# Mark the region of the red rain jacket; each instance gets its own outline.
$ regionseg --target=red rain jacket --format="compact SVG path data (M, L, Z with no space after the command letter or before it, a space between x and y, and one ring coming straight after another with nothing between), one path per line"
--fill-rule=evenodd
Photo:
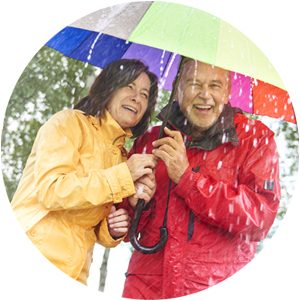
M195 147L187 148L187 154L190 165L177 185L173 184L171 189L167 223L168 235L168 240L164 249L154 254L143 254L134 250L129 265L123 296L130 298L170 298L187 295L207 288L229 277L249 262L255 255L258 242L265 238L275 218L279 204L280 194L278 167L278 156L273 132L259 121L250 120L241 113L237 113L232 118L238 139L238 143L223 142L214 149L207 151ZM140 225L140 243L145 246L152 246L159 240L159 229L163 222L167 199L169 180L164 162L159 161L156 170L157 190L149 209L143 213ZM152 131L139 138L134 146L134 153L152 152L152 141L158 138L159 127L154 127Z

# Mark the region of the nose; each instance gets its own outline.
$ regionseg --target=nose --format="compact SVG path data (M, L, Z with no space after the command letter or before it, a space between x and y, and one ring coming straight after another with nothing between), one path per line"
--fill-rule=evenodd
M208 87L204 85L203 85L199 91L198 93L198 97L205 99L209 98L209 94Z
M130 94L131 100L132 101L137 103L141 101L141 96L138 92L137 90L133 90L131 96Z

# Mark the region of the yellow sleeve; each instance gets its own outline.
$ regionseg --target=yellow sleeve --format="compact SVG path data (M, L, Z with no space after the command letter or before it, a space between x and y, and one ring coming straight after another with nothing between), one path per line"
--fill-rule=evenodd
M117 246L120 242L124 240L125 236L121 238L117 239L114 239L110 234L108 228L107 219L105 218L100 224L98 231L96 233L98 243L107 248L109 248Z
M86 138L84 128L73 110L59 112L41 127L35 143L35 154L36 156L34 169L35 181L35 185L39 202L48 210L79 209L90 208L90 207L111 202L118 203L124 198L134 194L135 190L131 175L126 163L119 164L107 169L90 169L87 174L82 175L77 169L80 162L80 155L79 150L82 146L83 137Z

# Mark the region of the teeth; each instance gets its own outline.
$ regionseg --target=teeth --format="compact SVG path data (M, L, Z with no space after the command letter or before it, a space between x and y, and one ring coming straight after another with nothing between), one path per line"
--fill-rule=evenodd
M209 105L196 105L194 106L198 109L209 109L212 107Z
M137 110L134 108L130 106L124 105L123 106L123 107L135 113L137 113Z

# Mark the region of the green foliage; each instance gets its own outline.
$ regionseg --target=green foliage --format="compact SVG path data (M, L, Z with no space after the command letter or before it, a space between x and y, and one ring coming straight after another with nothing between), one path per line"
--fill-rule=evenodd
M86 66L81 62L66 57L48 47L43 47L33 58L24 71L18 81L12 94L7 107L2 134L2 158L4 179L9 199L11 199L18 183L37 132L41 125L52 115L60 110L71 107L80 98L86 95L88 86L86 85L90 79L95 77L95 68L91 66Z

